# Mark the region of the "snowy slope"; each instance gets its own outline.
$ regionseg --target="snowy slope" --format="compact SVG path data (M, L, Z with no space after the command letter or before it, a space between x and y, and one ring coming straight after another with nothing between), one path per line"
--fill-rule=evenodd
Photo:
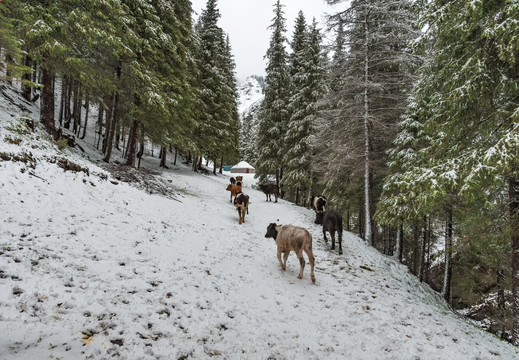
M253 76L251 76L246 78L246 79L243 83L239 85L238 90L238 109L239 113L242 118L248 113L257 107L262 100L264 96L261 85L257 79Z
M519 350L468 323L448 310L429 290L408 273L405 267L380 254L351 233L344 233L344 255L340 256L326 244L310 210L295 206L282 200L278 203L266 202L264 194L252 189L252 175L245 175L245 188L252 202L245 224L238 226L238 217L225 189L230 177L196 174L181 165L162 171L162 179L177 193L173 198L151 195L121 182L74 150L60 151L38 127L33 133L16 120L21 112L37 118L36 112L24 111L0 99L0 153L11 161L0 162L0 359L106 359L110 358L133 359L518 359ZM296 279L300 266L294 254L289 257L286 273L279 268L274 240L263 238L269 222L304 226L313 234L317 285L311 285L308 264L301 280ZM89 174L63 170L51 159L64 157L89 170ZM145 166L158 169L158 158L148 158Z

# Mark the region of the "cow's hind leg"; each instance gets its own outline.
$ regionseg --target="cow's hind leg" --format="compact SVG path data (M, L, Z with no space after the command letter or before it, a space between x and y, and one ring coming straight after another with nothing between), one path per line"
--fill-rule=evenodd
M239 224L243 223L242 222L242 219L241 210L239 206L237 206L237 209L239 217Z
M283 270L286 270L286 266L288 257L289 257L290 251L285 251L284 254L283 261L284 259Z
M335 248L335 229L331 230L330 229L330 234L332 241L331 250L334 250Z
M283 270L285 271L286 270L286 266L283 263L281 257L281 250L278 248L277 254L278 260L282 269ZM285 261L286 263L286 260Z
M309 259L310 264L311 268L311 274L310 274L312 282L313 283L315 284L316 279L315 278L314 271L315 259L313 253L311 249L305 249L305 253L306 252Z
M297 278L300 279L302 278L305 265L305 261L304 259L302 250L299 250L296 254L299 260L300 264L300 272Z

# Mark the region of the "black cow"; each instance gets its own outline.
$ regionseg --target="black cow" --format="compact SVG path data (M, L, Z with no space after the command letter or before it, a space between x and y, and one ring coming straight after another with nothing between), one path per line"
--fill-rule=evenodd
M325 197L323 196L312 196L311 199L311 205L312 209L316 212L316 218L314 222L314 223L318 224L322 224L323 214L326 210L325 208L327 202Z
M342 238L343 226L342 217L337 211L331 210L327 210L322 215L322 219L323 233L325 242L329 242L326 236L326 230L330 233L332 241L331 249L334 250L335 248L335 230L338 234L339 254L340 256L342 253Z
M260 190L264 192L266 195L266 201L271 201L271 194L274 194L275 198L275 202L279 201L278 200L279 194L279 187L275 184L262 184L264 185L259 185Z

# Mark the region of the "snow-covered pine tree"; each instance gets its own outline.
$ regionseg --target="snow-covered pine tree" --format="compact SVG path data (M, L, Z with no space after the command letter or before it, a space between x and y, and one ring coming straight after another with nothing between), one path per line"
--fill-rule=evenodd
M120 36L116 36L115 26L120 18L120 11L121 7L119 1L85 1L82 6L78 7L76 2L72 1L51 2L47 1L23 1L6 2L9 13L16 21L15 29L19 39L23 39L26 58L35 63L34 67L42 74L41 78L45 84L41 93L42 121L47 129L54 137L58 136L54 124L54 92L52 86L65 76L81 82L85 89L84 93L95 94L94 88L109 88L113 82L113 70L109 76L105 76L105 64L111 60L110 54L119 51L124 54L124 39ZM93 27L97 31L90 31Z
M289 78L287 61L288 55L286 49L286 20L284 16L283 5L277 0L274 9L275 15L270 26L272 30L269 47L266 54L267 62L265 84L265 96L260 109L259 118L258 149L258 158L256 166L256 175L262 183L271 175L275 175L278 186L283 175L283 164L282 157L286 149L283 145L288 119L288 113L287 108L289 92L288 84Z
M21 45L15 33L15 29L13 23L13 17L7 17L8 12L19 11L15 6L20 4L10 4L9 9L6 4L0 1L0 56L6 60L5 76L0 77L10 82L11 78L19 76L22 72L22 56ZM24 69L26 73L28 69Z
M331 26L342 21L349 46L348 58L344 70L345 85L341 92L341 114L345 120L342 124L343 146L341 151L347 153L349 159L362 159L362 163L356 160L355 168L363 167L363 179L348 179L355 182L362 181L364 190L364 239L373 245L373 208L386 168L385 150L389 148L396 132L396 124L404 110L406 93L412 80L410 69L415 62L409 51L407 42L417 37L410 1L353 0L346 10L338 12L330 17ZM345 2L338 0L327 0L331 4Z
M173 134L182 134L188 132L193 123L191 118L182 114L192 107L189 103L193 97L189 87L190 74L188 70L189 55L188 51L191 33L190 2L182 1L175 4L164 0L142 0L126 2L128 24L131 33L136 35L136 41L130 45L134 49L135 57L123 65L123 76L122 80L125 85L126 98L131 100L125 118L129 120L126 124L130 128L127 149L127 165L135 166L138 138L145 136L155 143L165 147L169 146L174 140Z
M288 107L290 116L285 137L286 151L284 157L285 170L282 185L287 193L293 196L295 203L299 204L301 197L307 198L310 194L312 183L312 164L314 153L312 139L315 135L315 125L320 103L326 91L325 82L325 70L323 61L320 31L314 18L312 26L308 28L303 14L301 11L296 20L295 28L291 44L292 50L289 59L289 69L291 82L290 91L290 98Z
M154 143L166 148L173 144L179 144L187 141L186 137L191 137L191 130L195 124L193 114L195 95L191 79L193 75L190 71L191 64L190 44L192 40L192 31L191 8L190 2L185 0L173 2L165 0L151 0L146 8L150 15L149 25L153 24L152 33L146 36L152 37L151 48L146 48L147 54L145 64L154 80L151 86L144 83L147 88L139 97L144 100L132 125L136 130L142 129L143 133L139 136L145 136ZM135 164L135 147L132 147L128 154L128 162ZM129 144L136 144L137 132L129 131L135 137ZM165 165L166 150L160 161Z
M197 62L200 73L200 90L203 108L199 113L199 123L195 134L197 146L201 153L199 153L216 162L221 160L221 156L236 156L237 150L238 118L236 100L236 81L234 77L234 62L231 55L230 46L227 42L223 31L218 25L218 20L220 16L216 0L208 0L206 7L202 12L196 29L199 40L199 49L197 57Z
M40 1L32 2L24 1L19 4L6 4L9 6L17 7L14 15L18 16L17 33L21 35L25 29L28 32L20 37L26 40L31 44L28 50L38 65L41 72L41 93L40 104L41 108L40 115L40 121L44 126L48 133L56 140L59 136L55 126L54 113L54 97L53 80L57 71L63 71L65 66L66 59L70 57L70 43L67 42L70 28L66 22L66 12L67 4L58 3L52 4L48 1Z
M222 117L223 123L225 127L221 129L219 154L219 158L214 159L215 166L213 171L216 175L216 166L218 159L220 164L220 173L222 172L223 162L232 163L237 161L239 157L238 144L240 125L237 100L237 81L235 75L235 69L236 65L232 54L229 36L227 35L224 43L222 43L223 54L221 67L225 77L224 91L219 94L221 106Z
M288 118L286 133L284 139L285 151L283 156L284 170L281 182L285 195L297 204L299 204L300 192L304 192L306 188L310 186L310 150L308 141L306 141L300 144L300 140L306 140L310 134L311 128L309 123L303 123L306 115L306 103L305 92L307 84L306 77L308 68L306 54L309 40L306 20L302 11L299 11L298 15L295 21L294 29L291 42L290 41L291 52L288 57L289 85Z
M313 164L313 172L318 180L314 182L313 189L315 194L325 194L330 203L339 211L345 215L346 228L349 230L351 214L356 209L360 209L362 200L357 194L362 191L360 187L355 187L351 179L362 178L351 150L354 146L354 139L362 138L361 133L354 136L350 133L350 139L345 139L342 133L345 121L348 121L344 111L342 96L344 88L348 86L345 80L345 71L347 56L346 41L343 21L338 21L335 30L335 40L333 46L333 56L328 67L327 77L328 91L316 124L316 134L314 143L315 157ZM362 237L362 226L355 226ZM361 212L356 219L361 223ZM346 140L352 142L347 145Z
M505 228L510 237L513 311L512 342L519 344L519 186L519 161L517 151L519 144L518 120L519 106L518 100L519 94L517 64L518 52L517 41L519 8L513 2L472 2L468 8L463 2L428 2L423 18L429 30L434 46L430 60L422 71L427 75L414 92L423 129L431 139L429 146L420 151L422 165L402 174L405 180L399 183L402 194L412 188L421 192L417 198L418 209L441 205L451 183L450 190L470 204L485 204L486 208L498 207L500 202L495 194L508 193L508 210L506 227L498 222L505 214L494 219L496 226Z
M242 121L240 129L240 144L239 148L241 156L241 158L251 164L256 164L257 160L257 153L258 145L257 141L258 137L258 119L259 103L258 103L251 106L246 112L242 113Z

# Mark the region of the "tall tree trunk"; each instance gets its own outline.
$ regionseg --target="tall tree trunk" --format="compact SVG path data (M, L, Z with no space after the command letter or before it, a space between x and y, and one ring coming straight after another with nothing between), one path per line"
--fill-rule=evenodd
M137 153L138 163L137 167L140 168L141 161L142 157L143 157L145 144L144 143L144 131L142 125L141 128L141 135L139 143L139 150Z
M112 127L113 119L112 121L114 111L115 101L115 95L112 95L107 97L107 101L106 102L108 106L105 112L105 131L103 135L103 153L106 154L107 150L108 140Z
M396 243L396 247L394 257L400 262L402 262L403 248L403 225L399 224L397 228Z
M71 118L72 116L70 106L70 104L72 96L73 82L67 78L66 83L66 93L64 105L64 126L66 129L70 129Z
M133 120L130 128L128 142L128 146L127 151L128 153L126 165L133 167L135 167L135 163L137 150L138 134L138 128L139 126L137 120Z
M119 125L116 127L115 142L115 148L118 150L120 150L119 143L120 145L121 139L121 125ZM123 138L124 140L124 135Z
M99 106L97 122L96 124L98 128L96 129L96 133L98 137L97 139L97 143L95 143L95 136L94 139L94 145L95 145L97 149L99 149L100 139L101 141L103 130L102 132L103 128L104 108L104 104L102 102Z
M65 77L62 77L61 80L61 94L60 98L59 117L59 122L60 126L63 126L64 114L65 108L64 110L65 105L66 91L66 82Z
M517 346L519 346L519 178L512 176L508 179L509 185L509 207L511 227L512 271L512 305L513 309L512 330L512 343Z
M42 69L42 82L43 88L41 94L41 100L40 121L44 126L46 130L53 138L55 140L59 139L59 134L55 127L55 121L54 116L55 112L54 107L54 100L55 102L53 83L53 75L50 71L46 69Z
M84 139L86 135L86 131L88 123L89 109L90 105L89 104L89 95L88 91L85 95L85 100L86 102L85 107L86 105L85 115L85 119L84 123L83 132L80 138L83 139Z
M442 297L450 304L451 287L452 267L452 235L453 231L452 222L452 214L453 210L451 205L449 205L446 210L445 233L445 263L443 285L441 293Z
M363 199L361 194L359 201L358 214L358 227L359 237L364 239L365 230L364 228L365 224L364 217L365 213L363 207L362 208L363 203Z
M368 17L367 8L364 15L364 98L364 118L365 152L364 156L365 165L364 182L365 190L364 188L365 218L365 233L364 240L373 246L372 218L371 209L371 198L372 194L371 183L371 132L369 108L369 93L368 89L369 79L369 51L368 42L369 36Z
M176 165L177 163L178 149L179 148L175 147L175 155L173 164Z
M504 274L501 269L496 272L497 296L497 301L500 321L501 333L500 339L505 339L506 325L505 327L506 314L505 310L506 310L505 292L504 285Z
M384 225L383 228L383 254L388 255L390 255L390 228L388 225Z
M11 75L11 66L13 63L13 59L11 55L9 54L7 54L5 60L6 58L6 70L5 77L7 82L11 87L12 85L12 79L13 79Z
M168 168L166 164L167 152L167 148L166 146L162 146L160 152L161 150L161 158L160 167L168 169L166 168Z
M420 231L421 227L418 221L416 221L413 227L413 262L412 271L415 276L418 276L419 272L420 254Z
M113 140L115 132L115 128L117 121L117 113L116 108L118 105L118 95L116 95L114 103L113 117L111 120L110 128L107 128L105 134L106 134L105 143L105 156L104 161L108 163L109 163L111 157Z
M74 88L73 111L73 130L74 134L78 135L79 134L79 130L81 126L81 106L82 100L81 85L79 81L74 81Z
M109 163L110 161L112 149L112 145L115 132L115 128L117 124L119 113L118 115L119 99L119 93L117 89L114 97L113 112L113 117L112 115L110 130L107 138L106 147L106 154L104 160L105 162ZM116 72L117 80L119 80L121 76L121 72L122 70L120 66L117 66Z
M223 155L220 160L219 173L222 174L223 174L223 159L224 161Z
M426 268L426 255L427 233L427 216L424 216L422 230L421 242L420 251L419 275L419 279L422 283L424 280Z
M427 284L429 281L429 276L431 265L431 240L433 236L432 231L432 217L428 216L427 234L426 241L426 258L424 274L424 280Z
M193 159L193 163L192 165L193 171L198 172L198 156L194 156Z
M24 73L22 76L22 95L27 101L31 101L32 99L32 87L26 83L31 81L31 74L30 72L28 73ZM24 60L24 65L29 68L32 68L33 63L32 59L29 55L25 55Z

